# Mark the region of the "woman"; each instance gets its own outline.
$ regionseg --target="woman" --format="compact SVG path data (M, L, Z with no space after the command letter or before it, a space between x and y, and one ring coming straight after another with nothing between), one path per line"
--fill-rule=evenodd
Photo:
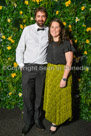
M63 23L58 19L55 19L51 21L49 28L49 42L47 59L48 63L47 67L45 84L44 99L44 103L43 108L45 112L45 118L49 121L51 122L50 133L54 134L56 132L57 128L57 126L65 122L66 120L71 118L72 116L72 103L71 94L72 78L71 69L73 58L73 53L75 50L73 46L73 45L70 44L69 40L67 40Z

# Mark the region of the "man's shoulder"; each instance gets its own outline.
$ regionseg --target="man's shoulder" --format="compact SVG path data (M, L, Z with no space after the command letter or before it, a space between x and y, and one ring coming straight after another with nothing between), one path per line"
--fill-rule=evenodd
M35 27L34 26L36 25L32 24L27 26L22 30L26 33L28 33L30 31L34 30Z
M30 29L34 27L35 25L36 24L32 24L27 26L26 25L25 29Z

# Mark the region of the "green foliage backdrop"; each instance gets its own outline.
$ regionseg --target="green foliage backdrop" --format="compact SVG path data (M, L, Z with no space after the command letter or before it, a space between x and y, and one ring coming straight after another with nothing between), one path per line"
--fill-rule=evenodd
M90 82L91 75L90 71L91 59L91 45L90 40L91 28L90 24L91 22L89 20L91 19L89 15L91 15L91 5L89 2L89 0L85 0L80 2L75 0L72 1L70 0L21 0L4 0L6 1L1 1L0 6L0 59L0 107L6 108L9 109L13 108L16 106L22 109L23 104L22 99L21 77L21 73L17 64L15 61L15 51L21 34L24 27L33 23L35 23L34 16L34 9L40 6L44 6L47 9L48 13L48 18L46 24L47 25L48 25L51 19L55 17L57 17L62 20L66 28L70 34L73 41L75 45L76 50L76 54L74 56L74 63L76 67L78 66L82 69L75 69L74 70L75 75L76 73L77 83L77 90L79 91L80 101L80 117L87 120L91 120L91 111L90 107L91 103L91 80Z

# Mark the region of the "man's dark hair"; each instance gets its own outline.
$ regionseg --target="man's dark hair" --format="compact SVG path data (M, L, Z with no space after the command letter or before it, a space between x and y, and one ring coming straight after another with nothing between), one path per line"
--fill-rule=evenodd
M40 12L44 12L46 16L47 19L48 15L48 14L45 8L43 7L38 7L35 11L35 18L38 11L39 12L40 10Z

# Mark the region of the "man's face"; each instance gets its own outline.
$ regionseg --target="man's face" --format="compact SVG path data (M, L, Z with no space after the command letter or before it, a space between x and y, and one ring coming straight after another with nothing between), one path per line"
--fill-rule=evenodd
M40 12L37 12L35 19L38 26L43 27L45 23L46 19L46 14L44 12L38 11Z

